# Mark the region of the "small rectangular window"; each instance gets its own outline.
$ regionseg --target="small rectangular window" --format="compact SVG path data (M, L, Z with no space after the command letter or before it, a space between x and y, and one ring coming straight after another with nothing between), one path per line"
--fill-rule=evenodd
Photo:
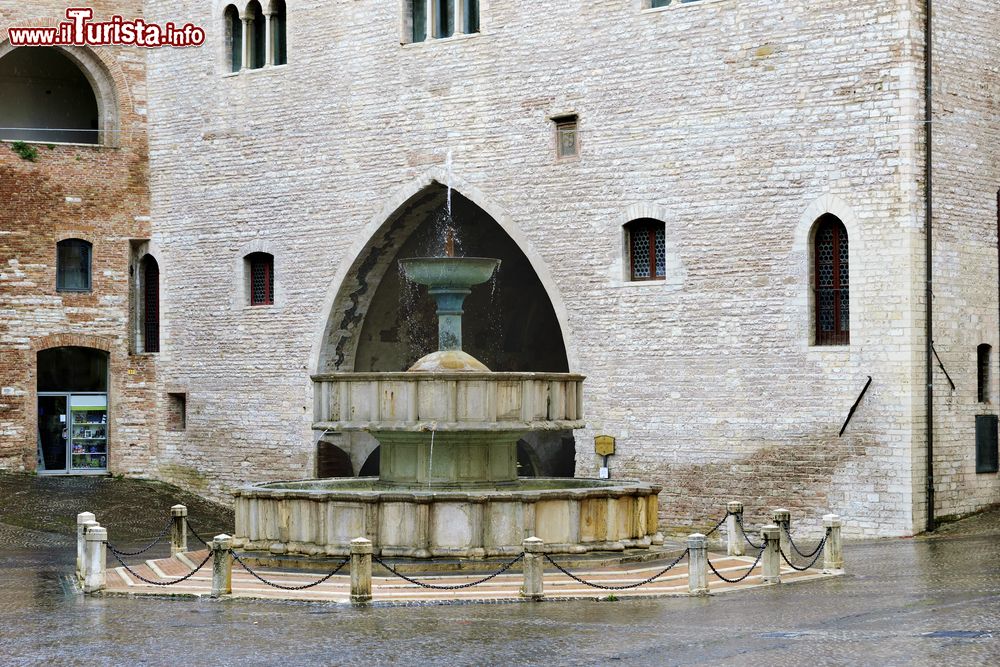
M574 115L552 118L555 124L556 132L557 158L575 157L579 155L578 122L578 117Z
M168 393L166 426L168 431L181 431L186 429L186 393Z
M68 239L57 243L56 272L56 291L72 291L83 292L91 290L91 243L78 239Z

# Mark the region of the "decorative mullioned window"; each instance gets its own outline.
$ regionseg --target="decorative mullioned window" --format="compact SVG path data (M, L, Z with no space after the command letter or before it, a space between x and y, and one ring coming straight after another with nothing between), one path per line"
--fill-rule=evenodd
M479 11L479 0L404 0L404 18L408 26L408 33L403 41L422 42L431 39L451 37L457 33L472 34L480 31Z
M249 301L251 306L274 305L274 261L272 255L260 252L250 254L246 258L249 270Z
M638 219L625 224L629 254L629 278L634 281L662 280L666 277L665 226L663 222L655 219Z
M238 72L242 69L243 29L243 25L237 8L233 5L229 5L224 9L225 32L227 61L228 68L230 72Z
M848 234L842 222L834 215L825 215L818 220L814 237L815 345L847 345L850 339L849 252Z

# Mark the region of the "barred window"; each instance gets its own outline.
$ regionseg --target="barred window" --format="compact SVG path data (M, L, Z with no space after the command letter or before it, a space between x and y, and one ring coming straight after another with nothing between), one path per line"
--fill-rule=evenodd
M157 262L152 256L148 255L143 258L141 265L143 287L142 292L142 312L143 316L142 337L142 352L149 353L156 353L160 352L159 339L159 316L160 312L159 295L159 270Z
M842 222L833 215L825 215L818 220L814 238L815 292L815 345L845 345L849 343L850 328L849 307L849 247L847 231Z
M657 280L665 280L665 226L662 221L651 219L640 219L629 222L625 226L629 251L630 279L634 281Z
M259 252L250 254L246 258L249 268L250 306L270 305L274 304L274 265L273 256L266 253Z

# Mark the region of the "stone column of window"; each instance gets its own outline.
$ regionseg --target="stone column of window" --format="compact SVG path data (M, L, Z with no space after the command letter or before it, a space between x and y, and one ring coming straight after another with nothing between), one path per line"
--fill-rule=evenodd
M426 33L425 42L437 37L436 27L438 8L438 0L428 0L425 2L426 18Z
M274 63L274 48L273 37L275 29L275 14L271 12L269 6L268 11L264 14L265 26L265 66L272 66Z
M467 2L464 0L454 0L454 9L453 24L454 26L453 35L459 35L465 33Z
M240 16L243 22L242 47L242 68L247 69L251 68L251 58L253 35L253 19L252 15Z

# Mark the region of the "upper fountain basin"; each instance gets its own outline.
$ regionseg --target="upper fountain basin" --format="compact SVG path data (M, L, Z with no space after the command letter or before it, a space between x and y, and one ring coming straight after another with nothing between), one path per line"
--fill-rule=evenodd
M430 257L428 258L412 258L399 260L406 278L412 282L433 288L442 287L466 288L489 281L500 264L500 259L473 257Z

